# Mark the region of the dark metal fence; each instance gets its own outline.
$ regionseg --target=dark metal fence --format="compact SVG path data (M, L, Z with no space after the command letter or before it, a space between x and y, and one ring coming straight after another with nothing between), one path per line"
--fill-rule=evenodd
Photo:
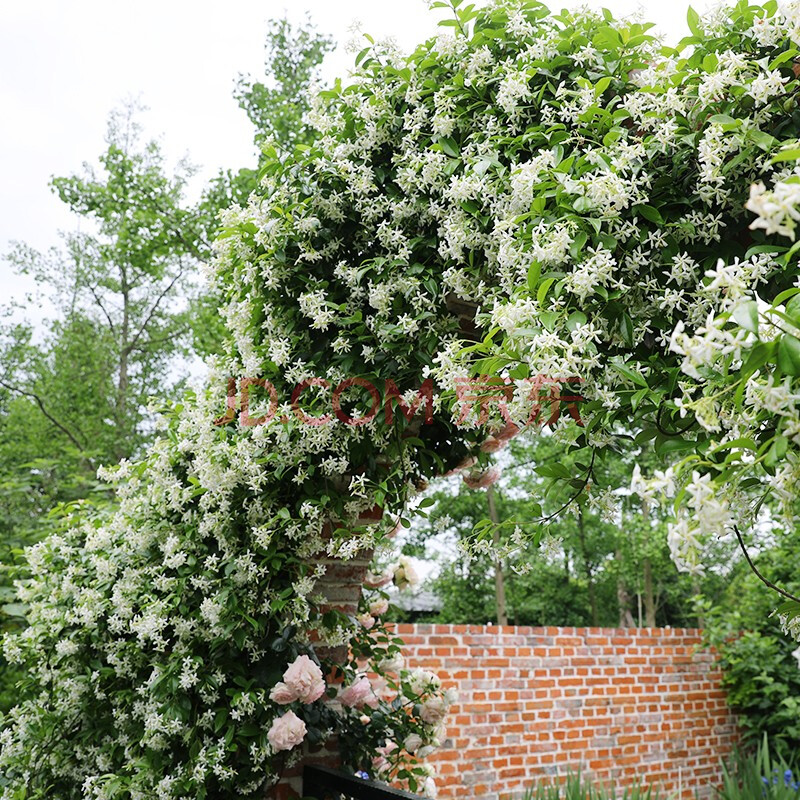
M351 800L426 800L418 795L394 788L384 783L364 779L329 768L318 766L305 766L303 774L303 797L315 800L340 800L344 798Z

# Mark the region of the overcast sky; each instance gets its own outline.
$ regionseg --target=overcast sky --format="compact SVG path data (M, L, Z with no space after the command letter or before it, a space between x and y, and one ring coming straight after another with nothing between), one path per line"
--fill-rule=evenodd
M22 240L41 250L58 243L58 230L73 230L77 225L47 186L51 176L78 172L84 160L92 162L102 150L107 113L126 98L137 97L150 109L142 118L148 138L159 138L168 157L173 161L186 154L202 168L198 181L223 167L238 168L253 163L252 127L231 96L237 74L262 75L264 37L268 19L286 15L298 21L308 12L321 31L332 34L340 46L325 62L325 79L345 74L353 57L344 51L355 20L377 39L392 35L405 50L434 33L437 17L422 0L297 0L289 5L282 0L139 0L134 4L95 0L27 0L23 2L0 1L0 213L0 257L7 252L11 240ZM609 7L618 16L638 9L674 42L684 33L687 2L683 0L607 0L589 5ZM32 288L0 259L0 305ZM552 8L572 4L551 3Z

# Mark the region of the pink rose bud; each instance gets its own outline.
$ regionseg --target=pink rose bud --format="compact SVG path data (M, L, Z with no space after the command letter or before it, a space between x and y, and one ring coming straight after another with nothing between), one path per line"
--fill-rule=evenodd
M306 655L301 655L288 667L284 674L284 681L289 690L294 693L296 699L304 703L310 703L320 698L324 693L326 687L320 667Z
M270 743L275 751L289 750L302 743L307 731L305 723L292 711L288 711L273 722L267 735Z

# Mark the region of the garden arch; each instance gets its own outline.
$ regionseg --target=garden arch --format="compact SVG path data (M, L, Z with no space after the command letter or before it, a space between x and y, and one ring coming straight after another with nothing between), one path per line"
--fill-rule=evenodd
M587 453L575 500L615 436L629 436L682 463L652 476L637 476L633 489L653 500L679 497L669 544L680 567L698 570L700 539L754 518L765 496L790 521L796 518L798 412L794 388L800 365L794 229L800 192L791 143L798 133L796 11L740 4L703 20L690 12L690 33L680 50L666 51L639 21L614 21L607 12L553 15L534 1L494 3L481 11L454 2L448 31L403 58L387 44L372 44L359 54L354 82L321 92L313 109L316 142L287 156L266 145L261 187L247 207L226 211L210 274L223 297L230 346L211 364L207 389L165 413L164 433L142 461L107 471L120 502L110 515L81 504L65 509L60 529L31 551L21 598L30 604L30 628L4 642L8 658L31 665L21 701L0 737L3 798L256 798L310 745L338 731L354 767L399 771L416 753L385 747L389 730L432 742L448 703L432 675L398 670L393 642L368 641L347 616L321 607L315 596L326 558L350 559L380 543L421 483L496 445L513 432L498 402L462 418L458 382L488 374L503 393L509 418L521 425L531 418L530 395L579 377L583 426L572 425L569 446ZM371 383L383 401L393 385L409 407L427 378L436 383L429 424L399 412L356 425L329 420L325 388L354 378ZM389 675L400 701L379 699L338 650L342 708L322 701L338 685L314 661L314 644L351 647ZM230 378L248 381L247 421L263 424L242 424ZM343 413L361 421L344 394ZM424 788L424 772L409 774L415 786Z

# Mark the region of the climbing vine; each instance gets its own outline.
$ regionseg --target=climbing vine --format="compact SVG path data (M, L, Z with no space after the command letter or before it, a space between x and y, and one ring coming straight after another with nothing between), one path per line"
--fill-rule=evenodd
M689 12L690 35L676 48L664 47L648 24L590 12L552 14L537 1L499 1L479 10L453 1L445 32L404 57L389 44L367 41L352 81L321 93L313 103L314 140L285 159L266 143L259 189L245 206L228 209L208 272L222 296L230 341L225 355L210 362L207 388L164 412L162 435L142 460L103 471L119 497L112 513L76 503L64 509L59 530L28 552L29 573L18 587L31 625L3 642L7 659L28 667L19 702L0 731L2 800L258 798L309 745L339 732L351 767L433 792L432 775L417 762L439 741L450 697L430 673L405 669L395 639L380 622L384 598L366 599L356 619L326 608L319 586L329 558L354 558L386 543L414 495L435 476L466 467L475 486L491 483L482 461L524 426L544 426L575 454L582 475L552 477L574 483L571 503L614 504L614 486L596 486L593 466L622 441L654 449L664 460L663 471L635 475L631 490L675 509L669 544L679 568L701 570L703 541L739 528L756 532L767 514L781 526L797 524L800 432L800 288L794 236L800 198L798 82L799 4L722 7L702 18ZM549 520L541 517L512 530L514 547L539 542ZM796 603L781 606L787 629L799 635ZM324 655L343 644L352 654L344 664ZM399 563L393 577L407 583L411 567Z

